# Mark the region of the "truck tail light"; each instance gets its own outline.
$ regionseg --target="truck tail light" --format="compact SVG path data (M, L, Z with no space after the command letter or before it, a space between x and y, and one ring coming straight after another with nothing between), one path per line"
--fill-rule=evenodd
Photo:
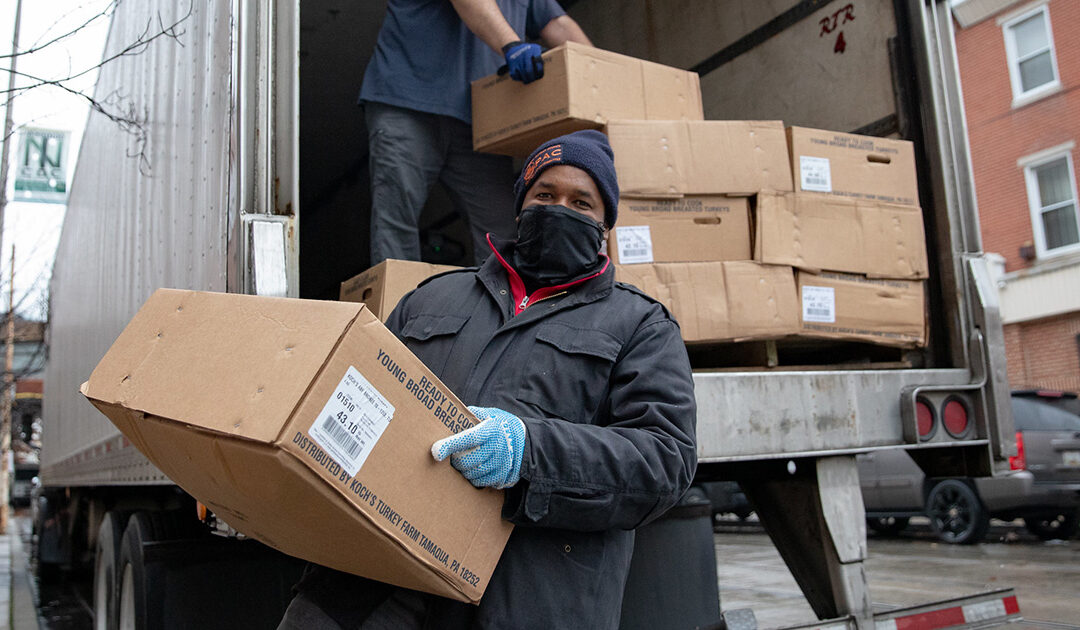
M1019 430L1016 434L1016 441L1017 455L1009 457L1010 470L1026 470L1026 460L1024 447L1023 434Z
M917 430L920 441L924 441L929 439L935 434L935 421L933 409L923 398L916 401L916 414Z
M967 406L957 396L946 400L942 411L943 425L951 437L956 438L966 437L970 427L970 417Z

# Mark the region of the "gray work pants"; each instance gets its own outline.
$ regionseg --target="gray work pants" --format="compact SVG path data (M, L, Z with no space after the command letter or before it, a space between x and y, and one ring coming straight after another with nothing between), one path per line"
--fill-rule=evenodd
M467 217L471 228L476 264L481 262L491 253L484 236L489 232L504 238L514 238L516 234L513 186L515 177L510 157L473 152L471 126L455 118L405 109L380 103L366 102L364 107L369 136L372 201L371 224L371 265L388 258L420 260L419 218L432 185L437 181L445 187L456 209Z

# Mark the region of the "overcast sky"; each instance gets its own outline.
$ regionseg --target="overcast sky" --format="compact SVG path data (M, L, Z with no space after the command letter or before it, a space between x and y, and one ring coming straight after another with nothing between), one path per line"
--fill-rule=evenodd
M69 185L88 111L86 99L55 86L42 86L18 94L11 102L15 134L10 137L8 190L0 258L2 296L0 312L6 312L11 264L11 247L15 244L15 290L16 312L23 317L45 319L44 301L65 207L56 203L33 203L13 199L19 128L35 128L70 132L67 148L67 181ZM17 72L49 80L58 80L91 70L100 60L109 24L108 17L94 17L110 8L111 0L23 0L18 49L28 51L43 46L40 50L21 55L17 59ZM0 0L0 53L7 55L11 52L17 0ZM92 71L64 84L74 91L92 94L96 73ZM11 58L5 57L0 62L0 89L7 90ZM32 79L17 76L17 86L30 86ZM0 101L0 122L4 114Z

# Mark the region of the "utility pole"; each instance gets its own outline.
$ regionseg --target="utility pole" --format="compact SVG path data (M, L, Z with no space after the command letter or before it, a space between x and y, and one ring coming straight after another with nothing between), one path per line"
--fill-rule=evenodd
M11 409L13 397L13 361L14 327L13 299L14 289L14 243L12 249L9 295L7 338L3 392L0 398L4 418L0 424L0 495L0 533L6 533L9 518L9 495L10 491L9 464L11 457ZM15 82L19 45L19 37L22 0L16 0L15 17L11 52L8 88L5 112L4 133L0 150L0 244L2 244L3 227L7 202L7 188L10 140L13 126L12 106L14 97Z
M14 297L15 244L11 246L11 265L9 275L9 293L7 323L5 336L6 348L2 398L0 400L2 407L2 421L0 421L0 459L3 463L0 475L0 532L7 532L9 517L10 489L9 466L11 459L12 408L14 397L14 378L13 367L15 332Z

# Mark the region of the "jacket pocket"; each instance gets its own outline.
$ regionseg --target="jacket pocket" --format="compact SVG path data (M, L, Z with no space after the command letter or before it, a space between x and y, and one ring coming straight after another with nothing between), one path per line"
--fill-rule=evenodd
M438 375L442 374L448 360L452 354L457 335L467 321L466 317L452 315L420 313L410 318L402 327L401 334L407 347L430 369Z
M590 423L608 394L611 369L621 349L621 342L609 333L598 329L580 328L558 323L545 323L538 328L523 371L519 399L532 404L563 419L579 423Z

